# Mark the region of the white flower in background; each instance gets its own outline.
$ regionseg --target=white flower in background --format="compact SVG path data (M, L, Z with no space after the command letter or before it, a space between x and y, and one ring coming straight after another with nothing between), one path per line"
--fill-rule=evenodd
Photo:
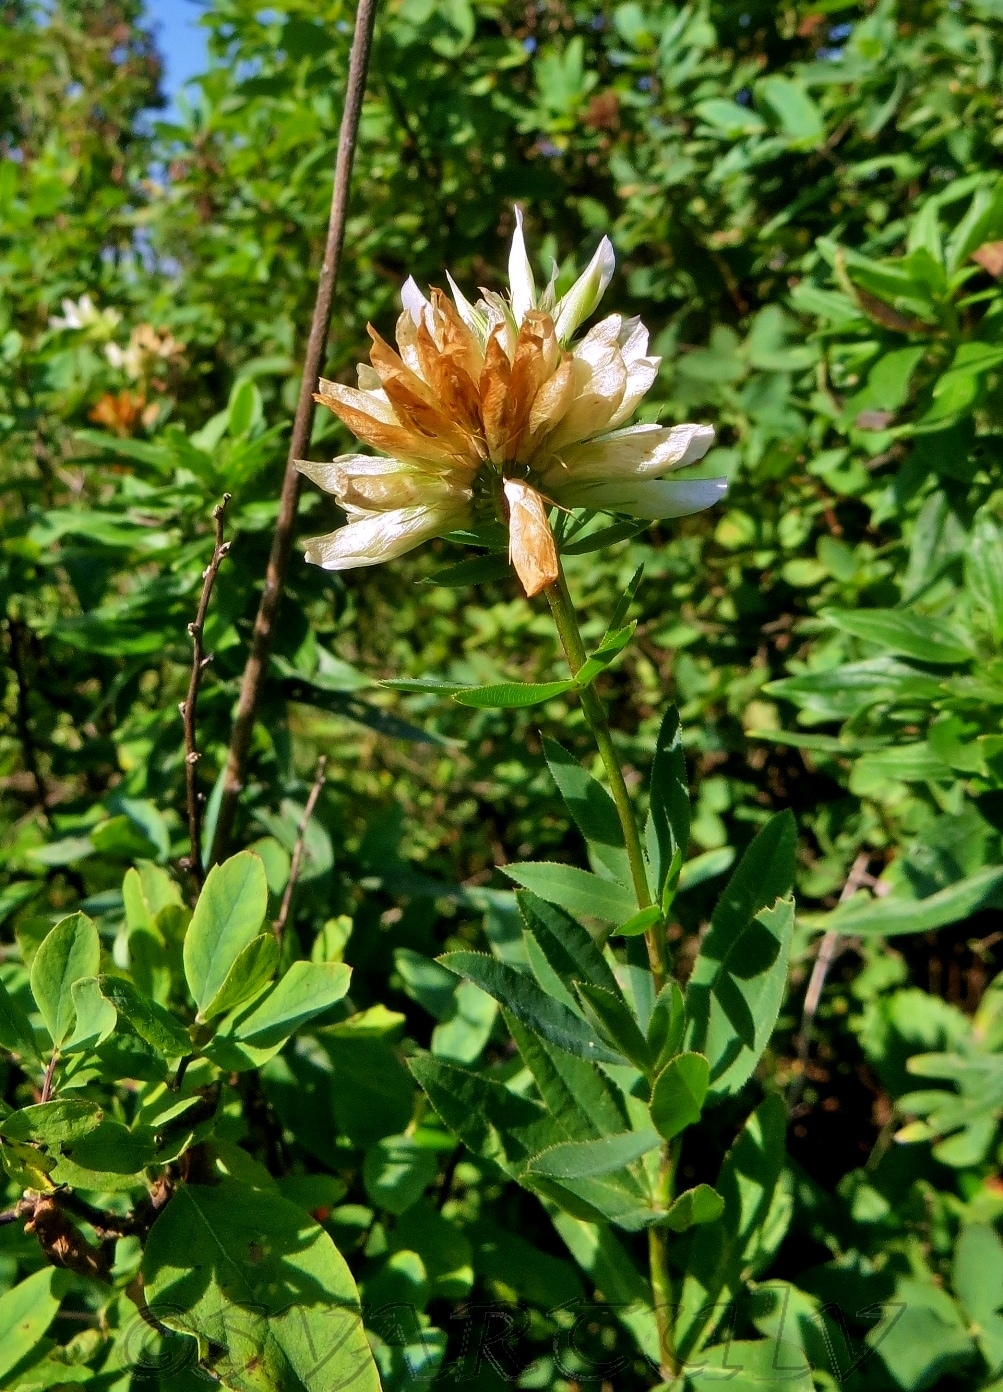
M118 343L110 342L105 345L105 354L112 367L124 371L133 381L148 376L159 366L168 364L183 354L184 346L165 329L158 333L151 325L143 323L132 330L128 344L124 349Z
M121 320L121 313L114 308L98 309L91 296L85 292L77 301L65 297L61 302L62 316L52 316L49 320L49 327L56 330L99 330L106 334L110 334Z
M322 379L316 399L334 412L362 443L382 451L382 456L351 454L326 464L299 462L301 471L336 497L350 519L344 528L306 542L306 559L331 571L376 564L401 555L429 538L497 516L509 525L511 559L528 595L538 594L558 577L557 552L548 517L550 507L612 512L642 519L680 517L713 505L726 491L725 479L683 481L666 475L703 457L715 437L709 425L624 425L654 381L661 360L648 355L648 333L639 320L610 314L575 343L573 334L597 306L614 271L614 249L605 237L584 273L559 301L552 283L538 293L524 243L519 213L509 261L509 297L485 290L473 305L447 275L454 299L433 288L426 299L411 277L402 288L403 312L396 325L397 352L370 325L371 365L360 364L356 389Z

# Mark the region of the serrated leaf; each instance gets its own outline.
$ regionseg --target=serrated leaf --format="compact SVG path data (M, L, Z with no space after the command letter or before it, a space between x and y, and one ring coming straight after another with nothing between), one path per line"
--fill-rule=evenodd
M70 1037L75 1021L75 1009L72 996L72 984L81 978L97 976L100 963L100 941L94 923L84 913L75 913L57 923L40 945L32 964L30 975L31 990L54 1045L57 1049Z
M549 862L523 862L502 867L505 874L547 902L556 904L574 914L581 914L612 923L627 921L637 911L637 902L632 891L623 886L572 866Z
M686 769L679 718L675 706L669 706L661 723L652 764L649 812L645 837L654 880L654 898L660 903L672 863L677 852L684 858L690 837L690 808Z
M240 953L258 934L267 912L268 890L264 867L260 857L248 852L242 852L211 869L203 886L184 940L183 957L185 976L190 990L200 1012L216 996Z
M557 697L572 689L575 683L567 679L545 683L503 683L462 689L453 693L452 699L462 705L477 708L492 708L511 709L531 707Z
M613 800L608 791L555 740L544 737L544 751L552 776L573 819L595 858L622 884L630 885L630 871L627 859L623 831Z
M620 1056L605 1045L594 1029L564 1005L547 995L527 973L518 971L485 954L467 951L445 953L438 960L456 974L472 981L537 1034L580 1058L596 1061L617 1062Z
M587 1020L603 1033L613 1046L644 1073L650 1068L651 1060L646 1039L619 991L613 992L589 982L575 981L574 987Z
M697 1228L690 1243L676 1324L675 1345L679 1360L691 1359L711 1337L728 1310L730 1302L771 1257L784 1234L790 1210L776 1200L784 1198L778 1186L785 1161L786 1114L782 1100L775 1095L767 1097L748 1120L726 1156L714 1187L725 1201L721 1221Z
M670 980L660 991L654 1002L647 1030L647 1041L658 1070L679 1051L684 1037L686 1024L684 995L678 983Z
M611 935L626 937L642 936L650 928L661 922L663 915L662 909L656 905L652 905L644 909L640 910L624 923L615 927Z
M687 986L685 999L689 1024L686 1038L687 1048L705 1054L710 1059L712 1090L717 1095L736 1091L748 1079L766 1047L779 1011L785 985L794 918L793 900L783 898L793 881L796 828L792 814L785 812L772 817L747 850L718 903Z
M693 1227L714 1222L724 1213L724 1199L712 1186L701 1184L680 1194L669 1209L663 1224L676 1232L681 1233Z
M673 1057L656 1077L652 1086L649 1110L653 1124L663 1138L669 1141L699 1120L710 1082L710 1068L707 1058L698 1053L688 1052Z
M639 1159L661 1143L655 1130L647 1129L578 1142L560 1143L531 1158L528 1167L529 1172L557 1179L572 1180L614 1173Z
M569 992L573 990L573 981L580 980L591 982L619 996L620 989L612 970L598 945L584 928L557 906L548 903L528 891L517 891L516 900L523 922L553 971Z

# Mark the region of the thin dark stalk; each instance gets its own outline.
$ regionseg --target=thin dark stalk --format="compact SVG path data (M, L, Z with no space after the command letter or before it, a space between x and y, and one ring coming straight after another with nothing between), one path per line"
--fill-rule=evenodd
M58 1050L54 1049L47 1064L44 1076L40 1097L40 1103L45 1103L49 1101L52 1088L55 1070L59 1056Z
M801 1025L796 1043L797 1058L799 1066L788 1095L788 1113L792 1112L799 1104L807 1079L807 1070L816 1016L827 977L833 963L848 944L845 936L837 932L828 932L822 938L805 995ZM843 903L850 899L862 885L872 880L868 873L870 854L863 850L855 859L839 897L839 902Z
M47 790L40 768L28 700L28 689L20 641L20 621L10 618L8 622L11 667L15 684L15 715L19 740L25 767L33 782L38 805L44 818L49 821Z
M202 817L204 798L198 787L197 766L200 757L196 736L197 699L203 672L212 660L212 654L205 655L203 647L204 628L209 605L219 568L230 549L230 543L224 541L225 512L231 495L225 492L221 501L214 509L212 515L215 526L215 542L212 557L203 574L203 585L195 620L188 625L188 632L192 640L192 666L186 698L179 708L184 724L186 795L190 848L188 866L200 886L203 882L204 872L201 843Z
M314 784L311 789L298 830L292 857L289 876L285 889L278 916L273 923L273 931L277 941L281 944L286 925L288 921L293 897L301 869L307 829L325 780L327 757L322 755L318 760Z
M291 556L301 477L294 464L308 452L315 411L314 393L326 353L334 295L343 249L351 172L354 160L362 102L366 84L377 0L359 0L349 66L345 102L339 134L330 217L313 315L270 556L235 715L211 859L217 862L225 853L236 815L257 711L271 653L275 623Z

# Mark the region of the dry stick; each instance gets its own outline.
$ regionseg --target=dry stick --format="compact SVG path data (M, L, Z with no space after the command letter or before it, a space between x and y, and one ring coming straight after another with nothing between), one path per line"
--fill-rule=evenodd
M820 945L806 991L801 1026L797 1040L797 1055L799 1070L793 1082L788 1100L788 1112L792 1112L799 1102L807 1079L806 1071L816 1016L827 976L833 963L846 945L845 935L831 931L825 934ZM869 878L867 871L871 856L862 850L854 861L839 897L839 902L843 903L850 899Z
M307 829L325 780L327 757L322 755L318 760L315 780L308 798L298 830L292 858L289 877L285 889L278 916L273 924L273 931L277 941L281 944L290 911L293 896L300 873Z
M213 589L220 566L230 548L230 543L223 541L225 514L231 495L225 492L221 501L214 509L212 515L215 526L215 542L212 557L203 574L203 585L195 620L187 626L192 642L192 665L186 700L178 705L184 724L186 793L190 851L187 865L200 886L204 878L201 843L202 810L204 797L198 789L197 766L200 757L196 740L197 699L203 671L212 660L212 654L205 655L203 648L204 626Z
M343 248L350 179L366 82L377 0L358 0L345 99L336 155L332 201L323 259L283 483L275 532L234 720L211 860L216 863L224 854L233 828L258 706L272 648L274 625L288 570L301 481L295 462L306 454L310 443L315 411L314 392L325 357L334 294Z

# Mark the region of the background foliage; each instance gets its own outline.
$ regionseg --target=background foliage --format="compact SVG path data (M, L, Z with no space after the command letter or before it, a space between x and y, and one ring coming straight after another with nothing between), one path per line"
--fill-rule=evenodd
M612 307L645 316L665 361L644 418L712 420L720 439L705 468L732 479L724 508L567 563L592 638L641 562L639 643L601 681L628 762L646 768L666 701L679 703L695 808L675 946L684 976L726 870L774 810L793 808L799 828L793 982L772 1046L746 1094L784 1096L790 1108L783 1211L733 1333L776 1333L778 1289L820 1387L987 1389L1001 1376L1000 1241L1001 995L994 981L1003 872L1003 555L1001 366L1003 362L1003 12L996 1L603 6L386 0L380 12L328 372L349 380L370 320L387 331L403 278L496 286L514 201L522 203L543 274L556 257L563 285L608 231L619 253ZM215 657L200 698L200 775L209 791L219 769L267 548L327 209L352 14L337 0L216 0L206 15L213 65L171 119L158 106L158 62L133 0L9 0L0 9L0 412L6 686L0 718L3 985L31 1013L28 970L54 922L80 909L97 925L103 973L138 972L136 938L154 919L164 958L146 984L163 1006L186 998L172 942L191 885L171 869L186 849L179 702L187 685L190 621L211 545L210 509L227 489L232 552L220 575L206 636ZM594 1246L448 1133L403 1064L418 1048L526 1087L493 1001L434 962L443 949L488 948L512 962L522 949L503 866L535 854L579 864L583 853L546 767L541 731L586 755L580 712L563 697L527 712L474 711L379 689L379 679L435 673L463 683L562 676L546 615L505 580L464 588L435 580L460 554L435 546L395 566L334 577L294 563L241 816L240 843L261 852L275 916L318 753L330 774L312 821L283 962L350 963L351 993L253 1074L216 1068L218 1152L230 1183L272 1187L313 1214L351 1266L367 1311L410 1300L423 1327L372 1330L387 1388L442 1366L485 1386L649 1385L630 1247ZM26 1298L35 1323L0 1343L5 1387L130 1386L123 1341L139 1243L121 1236L108 1282L46 1268L37 1242L14 1222L0 1230L0 1331ZM121 1059L79 1082L120 1127L140 1125ZM682 1161L693 1182L714 1174L739 1120L724 1103ZM809 1045L801 1010L820 932L838 952ZM521 1316L483 1358L473 1310L494 1300L518 1301ZM38 1075L3 1063L4 1110L38 1101ZM598 1290L620 1312L575 1329L574 1304ZM308 533L334 524L333 503L310 492L300 509ZM315 459L348 444L331 418L318 422ZM190 1369L134 1385L202 1386ZM26 1181L7 1144L10 1204ZM91 1195L129 1189L76 1180Z

